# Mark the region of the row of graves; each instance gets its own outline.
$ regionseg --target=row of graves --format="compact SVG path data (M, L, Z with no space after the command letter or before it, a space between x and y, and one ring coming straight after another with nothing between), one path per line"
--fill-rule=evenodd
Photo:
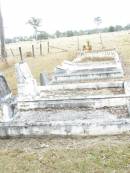
M17 81L18 95L14 97L12 95L5 78L1 73L0 78L0 95L1 109L0 132L0 137L21 136L33 136L56 135L80 135L84 136L89 135L101 135L127 133L130 129L130 81L126 80L124 74L120 57L117 51L114 49L112 50L90 51L92 52L83 51L79 52L76 58L72 61L64 61L61 66L56 66L52 79L48 81L45 75L41 73L40 77L42 85L39 85L32 75L30 70L26 62L19 63L15 65Z

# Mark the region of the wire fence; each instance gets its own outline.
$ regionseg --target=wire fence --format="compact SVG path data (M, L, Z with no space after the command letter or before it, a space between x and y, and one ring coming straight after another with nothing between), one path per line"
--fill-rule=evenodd
M78 50L79 48L79 47L78 43L73 40L69 39L67 40L70 41L66 43L67 39L65 42L63 39L50 39L52 40L34 41L29 41L14 43L8 44L6 45L6 49L8 57L18 57L20 56L19 47L21 47L22 55L26 57L33 57L42 56L46 55L50 53L56 53L67 52L71 50Z

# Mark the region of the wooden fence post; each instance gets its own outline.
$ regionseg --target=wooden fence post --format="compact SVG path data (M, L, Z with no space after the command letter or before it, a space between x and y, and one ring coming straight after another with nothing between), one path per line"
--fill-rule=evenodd
M48 54L50 51L50 47L49 40L47 44L48 44Z
M32 45L32 56L35 57L34 45Z
M23 62L22 50L21 47L19 47L20 57L22 64Z
M42 44L40 42L40 54L42 57Z
M10 48L11 53L14 58L14 54L12 49Z

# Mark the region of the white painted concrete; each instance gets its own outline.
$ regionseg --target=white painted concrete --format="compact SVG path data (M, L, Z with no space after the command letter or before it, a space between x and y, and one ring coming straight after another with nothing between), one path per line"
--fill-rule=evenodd
M15 65L16 73L17 80L18 84L18 97L22 97L24 96L30 98L30 97L34 97L38 94L37 83L35 79L34 79L28 66L27 63L20 63Z
M4 122L8 122L12 120L13 118L13 111L10 106L9 104L5 103L4 102L1 106L2 110L2 115L3 113L2 118L3 123Z

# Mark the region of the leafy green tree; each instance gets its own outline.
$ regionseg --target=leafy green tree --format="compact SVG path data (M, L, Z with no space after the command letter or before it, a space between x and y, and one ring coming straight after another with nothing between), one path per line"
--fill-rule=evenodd
M55 36L58 38L62 36L62 34L58 29L55 33Z
M116 25L115 27L115 31L119 31L123 30L123 27L120 25Z
M126 30L130 30L130 24L128 24L123 28Z
M66 34L67 37L71 37L74 36L73 31L67 31Z
M115 31L115 27L114 26L110 26L108 30L108 32L114 32Z

